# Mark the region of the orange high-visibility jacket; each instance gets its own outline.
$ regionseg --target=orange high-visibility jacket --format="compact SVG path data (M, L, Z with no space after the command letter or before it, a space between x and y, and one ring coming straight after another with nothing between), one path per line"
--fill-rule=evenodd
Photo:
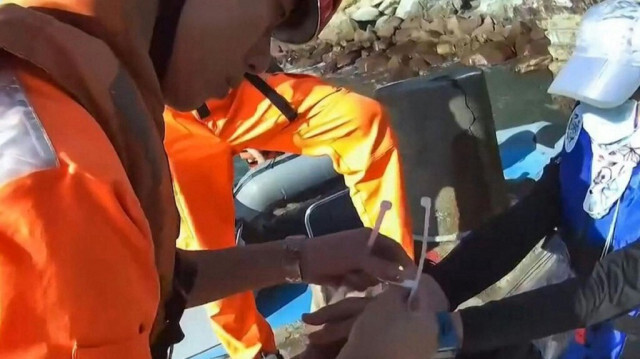
M155 20L152 0L24 0L3 2L0 8L0 128L0 307L0 358L101 359L123 358L145 359L150 357L149 341L161 298L170 292L179 222L171 188L169 171L162 145L163 123L162 119L163 103L160 89L148 53L148 44L132 43L142 37L120 35L138 28L152 26ZM161 313L157 321L165 322Z

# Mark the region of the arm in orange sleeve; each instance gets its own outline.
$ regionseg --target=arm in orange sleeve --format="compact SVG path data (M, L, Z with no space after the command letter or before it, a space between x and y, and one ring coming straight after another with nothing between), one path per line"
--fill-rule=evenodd
M159 288L149 228L136 197L113 149L96 122L78 105L51 84L25 75L22 83L0 94L0 357L7 359L29 358L66 359L149 359L149 332L156 314L159 297Z
M236 153L246 148L293 153L311 156L327 156L331 158L335 170L343 175L354 205L365 227L373 227L382 201L391 201L393 206L386 216L381 228L382 233L401 243L410 256L414 255L412 228L404 182L404 174L397 139L390 124L388 113L379 102L345 89L334 86L316 76L282 73L266 76L266 82L297 111L298 118L290 123L277 107L249 82L245 81L224 100L211 100L207 102L211 115L204 120L217 136L230 144Z

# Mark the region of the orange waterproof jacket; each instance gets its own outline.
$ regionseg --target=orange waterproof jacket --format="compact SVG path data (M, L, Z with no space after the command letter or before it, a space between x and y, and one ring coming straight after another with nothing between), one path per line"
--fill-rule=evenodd
M150 358L149 341L154 321L164 322L162 309L157 317L160 295L167 297L171 289L179 221L173 198L168 167L162 146L163 126L163 101L159 85L147 52L155 18L156 0L23 0L5 2L0 7L0 119L0 318L0 358Z

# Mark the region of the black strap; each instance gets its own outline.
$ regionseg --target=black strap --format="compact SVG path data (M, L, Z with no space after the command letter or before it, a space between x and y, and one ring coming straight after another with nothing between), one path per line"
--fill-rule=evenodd
M166 359L171 357L173 346L183 340L185 336L180 325L180 321L187 305L187 300L190 293L194 286L197 273L196 265L181 257L180 251L176 251L175 261L172 294L164 304L165 312L165 320L164 327L150 347L151 354L153 359Z
M201 105L196 111L201 121L205 119L211 115L211 113L208 107L205 102L205 104Z
M287 100L268 84L260 77L254 74L245 73L245 78L259 91L287 118L289 122L293 122L297 119L298 115L297 111L291 106Z

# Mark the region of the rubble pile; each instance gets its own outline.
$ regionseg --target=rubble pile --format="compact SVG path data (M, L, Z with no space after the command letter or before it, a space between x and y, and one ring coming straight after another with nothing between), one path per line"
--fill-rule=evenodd
M510 23L495 20L491 17L478 15L467 17L455 15L427 19L420 14L404 19L397 15L398 0L371 0L367 6L360 6L350 14L348 10L338 13L331 26L324 31L316 42L301 46L275 44L276 58L282 65L303 68L319 65L326 75L354 65L360 73L389 72L397 79L401 79L428 73L432 67L458 61L471 66L487 66L512 62L516 71L521 73L549 67L553 59L549 51L550 41L543 30L533 22L514 21Z

